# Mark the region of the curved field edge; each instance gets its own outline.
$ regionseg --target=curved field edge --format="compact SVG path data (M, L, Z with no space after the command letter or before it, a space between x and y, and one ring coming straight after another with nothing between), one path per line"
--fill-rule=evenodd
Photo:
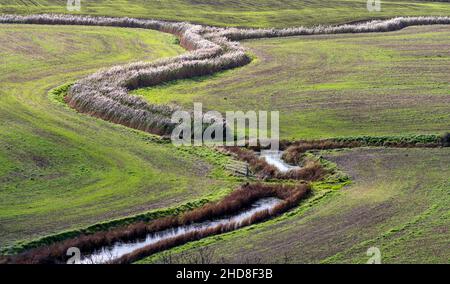
M450 15L450 5L444 1L407 1L403 0L397 1L387 0L382 2L382 10L378 12L368 12L366 1L354 0L333 0L325 2L321 0L303 1L251 0L241 0L230 5L229 1L223 0L203 0L195 1L195 6L190 0L170 0L148 1L122 0L111 1L101 0L93 0L89 1L82 1L81 11L71 13L82 14L88 14L100 16L125 16L177 21L187 21L195 23L218 26L233 26L257 28L262 27L286 27L302 25L311 26L319 24L339 24L376 18L388 18L398 16ZM69 13L66 8L66 3L49 0L0 0L0 13L36 14L41 13Z
M256 227L252 230L229 235L225 238L213 238L185 246L146 259L137 263L185 263L191 263L206 254L213 257L207 260L213 263L364 263L370 259L366 251L371 247L378 247L381 251L382 263L447 263L449 255L448 244L450 217L448 213L448 198L446 198L450 185L448 180L449 170L449 148L421 149L360 148L354 149L323 151L322 155L336 163L352 177L352 183L343 190L336 191L331 199L326 199L297 218L286 219L266 227Z
M149 31L102 27L0 25L0 50L2 63L6 63L1 70L0 130L0 168L1 246L5 247L19 240L29 240L53 233L91 225L106 220L118 218L160 208L174 206L233 187L238 181L224 172L223 167L214 162L226 162L226 158L221 158L207 149L187 150L177 150L170 144L164 143L150 135L79 114L49 99L48 91L56 86L81 78L101 68L140 59L150 60L179 54L183 51L170 35Z

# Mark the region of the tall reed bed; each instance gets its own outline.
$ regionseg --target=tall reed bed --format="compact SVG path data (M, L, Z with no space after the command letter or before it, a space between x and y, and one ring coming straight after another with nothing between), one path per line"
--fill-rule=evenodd
M108 231L100 232L89 235L83 235L44 247L33 249L18 255L5 258L0 262L7 263L21 263L50 264L65 263L67 249L71 247L78 247L84 254L88 254L99 248L112 245L117 242L125 242L144 237L148 234L168 229L200 222L207 220L213 220L223 216L235 214L248 207L259 199L270 197L277 197L283 201L266 213L254 215L240 223L235 223L218 228L207 229L191 234L186 234L174 240L170 239L158 243L152 248L145 248L126 257L126 260L118 260L118 262L127 262L131 259L136 260L136 257L153 251L157 248L163 250L178 244L183 243L209 235L229 231L261 221L284 212L297 205L310 192L311 188L309 184L303 183L296 185L267 185L257 184L245 185L234 191L221 201L209 204L177 216L166 217L149 222L140 222Z
M69 91L66 100L69 105L79 111L102 119L159 135L169 135L175 126L171 121L171 114L178 108L171 106L153 105L138 97L129 95L129 91L137 88L153 86L174 80L206 75L248 64L251 58L246 55L244 48L236 41L246 39L323 34L356 33L369 32L384 32L398 30L409 26L420 25L450 24L450 17L400 17L388 20L333 26L301 27L282 29L254 29L220 28L183 23L131 18L98 17L69 15L42 14L25 16L17 15L0 15L0 23L42 24L51 25L79 25L104 26L151 29L173 34L180 38L180 44L190 52L184 55L153 63L137 63L114 67L106 70L102 70L77 82Z
M401 136L369 136L353 137L337 138L317 140L303 140L292 142L287 142L283 143L284 148L283 159L289 163L298 164L303 159L303 155L308 151L315 150L342 149L343 148L353 148L367 146L383 147L406 148L421 148L448 147L449 134L445 134L441 136L437 135L423 135Z
M355 33L384 32L396 31L410 26L431 25L446 25L450 24L450 17L446 16L430 16L426 17L398 17L386 20L375 20L352 24L348 24L333 26L327 26L321 25L313 27L297 27L281 29L241 29L237 28L221 29L213 29L212 32L228 38L228 39L236 41L236 40L262 38L281 37L309 35L332 34Z

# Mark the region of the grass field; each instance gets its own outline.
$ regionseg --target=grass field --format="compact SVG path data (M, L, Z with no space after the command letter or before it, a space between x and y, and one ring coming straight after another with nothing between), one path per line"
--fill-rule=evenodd
M380 248L383 263L447 263L450 258L448 247L448 226L450 219L448 208L448 195L450 168L450 149L376 149L364 148L359 149L325 152L324 156L333 161L354 180L351 185L323 198L304 212L277 221L259 225L221 236L213 237L172 250L172 261L195 259L198 255L200 247L206 247L214 262L249 263L318 263L322 262L341 263L366 263L369 258L366 253L371 246ZM161 262L161 255L141 261L141 263Z
M216 193L222 189L233 187L233 180L223 176L221 169L208 162L209 151L203 150L207 160L202 160L186 151L177 150L171 145L157 143L151 136L80 114L49 99L47 94L50 89L94 72L99 68L140 59L151 60L174 55L184 52L170 35L144 30L129 30L114 28L0 25L0 34L0 143L0 247L22 239L30 239L40 236L148 210L176 205L194 199Z
M450 91L448 79L450 75L450 28L445 26L413 27L397 32L372 34L315 36L247 41L245 45L257 58L248 66L207 77L170 83L159 87L138 90L134 93L145 96L152 103L177 103L191 109L194 102L203 102L204 108L224 112L230 110L280 110L280 125L281 137L289 139L330 137L356 135L394 135L424 133L440 133L450 128Z
M445 15L450 15L450 3L438 1L426 1L388 0L382 1L381 12L368 12L366 0L331 0L327 1L317 0L306 1L272 0L232 0L160 0L156 1L134 0L117 0L113 1L101 0L81 1L81 13L92 15L123 16L162 19L180 21L187 21L210 25L227 26L268 27L287 27L303 25L334 24L376 18L387 18L396 16ZM25 14L38 13L67 13L66 6L67 0L0 0L0 13L21 13Z

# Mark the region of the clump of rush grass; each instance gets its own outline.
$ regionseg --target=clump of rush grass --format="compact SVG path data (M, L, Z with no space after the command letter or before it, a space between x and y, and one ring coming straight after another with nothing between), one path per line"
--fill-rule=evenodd
M360 23L339 25L335 26L327 26L321 25L313 27L297 27L281 29L241 29L237 28L221 29L219 34L228 38L231 40L236 40L260 38L282 37L308 35L332 34L355 33L380 32L386 32L399 30L409 26L428 25L450 24L450 17L446 16L430 16L426 17L398 17L386 20L374 20Z

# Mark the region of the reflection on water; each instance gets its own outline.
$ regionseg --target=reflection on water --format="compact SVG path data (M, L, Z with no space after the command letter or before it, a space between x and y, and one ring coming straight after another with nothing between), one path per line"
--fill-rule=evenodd
M282 159L283 151L278 151L264 150L260 152L260 157L264 158L268 164L275 166L280 172L286 172L292 169L294 169L299 168L299 167L291 165L287 163L283 160Z
M279 204L282 200L275 198L263 198L254 203L250 208L236 215L223 218L212 221L207 221L195 224L177 227L154 233L149 234L144 238L129 242L118 242L112 246L104 247L96 251L90 255L82 259L80 263L104 263L122 256L144 247L158 242L162 240L171 238L195 231L214 227L220 225L225 225L231 223L236 223L238 224L255 214L270 209Z

